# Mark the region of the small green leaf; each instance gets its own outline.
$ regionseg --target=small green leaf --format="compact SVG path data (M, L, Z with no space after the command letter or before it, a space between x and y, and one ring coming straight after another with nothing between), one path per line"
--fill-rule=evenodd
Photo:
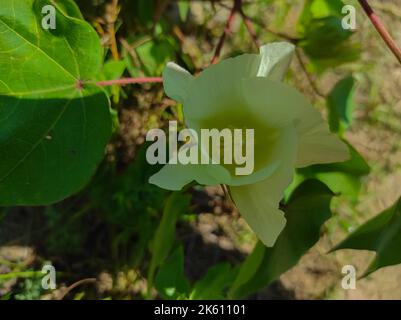
M223 299L225 296L225 292L231 282L232 282L235 275L234 271L228 263L221 263L210 268L205 276L200 280L195 283L194 287L190 296L190 299L195 300L200 300L204 299L213 300Z
M329 110L329 122L331 131L336 132L342 132L349 127L352 121L352 112L354 108L355 81L353 77L349 76L341 80L335 85L333 89L330 93L328 97L327 102Z
M265 254L265 245L259 241L255 246L254 250L252 252L243 263L242 263L236 276L233 284L230 288L229 297L235 295L235 292L243 285L252 280L252 278L258 271L263 261Z
M333 250L347 249L368 250L376 252L376 256L366 271L363 276L365 276L383 267L399 264L401 263L401 197L395 204L370 220L361 226L333 249Z
M338 0L309 0L305 2L303 11L299 20L297 28L301 35L302 39L299 43L311 60L311 66L315 71L320 72L338 65L357 60L360 54L360 46L352 38L353 32L350 30L345 30L342 26L342 9L344 5L342 1Z
M319 164L300 169L298 169L298 173L305 179L309 179L313 178L321 181L327 185L333 192L344 195L352 200L356 200L360 190L362 180L370 171L370 167L360 154L349 144L347 142L351 157L348 161L339 163L325 164Z
M136 50L142 65L147 76L158 76L161 74L164 67L167 62L175 58L175 51L172 42L170 38L166 38L164 39L156 39L145 43L139 46Z
M109 60L103 65L103 69L99 80L113 80L121 78L124 72L127 67L126 64L126 60ZM108 94L109 96L113 96L113 102L118 104L121 87L115 85L110 87L106 87L105 90Z
M178 2L178 8L181 21L184 22L186 21L188 14L190 10L190 2L184 1L180 1L182 2Z
M280 275L294 266L299 260L318 240L320 236L320 230L324 222L328 220L331 216L330 205L331 200L334 194L328 187L318 180L306 180L294 191L284 209L287 220L287 225L273 248L268 248L259 243L256 246L253 253L247 258L241 267L233 286L230 290L230 298L243 298L261 289L277 279ZM249 271L244 269L251 267Z
M150 251L152 255L148 273L149 282L152 284L154 275L158 267L162 265L168 256L175 241L176 222L178 217L187 211L190 201L190 196L179 192L174 192L168 197L164 208L163 215L154 237L150 245Z
M189 289L189 283L184 273L184 253L182 245L175 250L167 260L160 268L155 279L155 286L160 295L165 299L176 299L179 297L188 295Z

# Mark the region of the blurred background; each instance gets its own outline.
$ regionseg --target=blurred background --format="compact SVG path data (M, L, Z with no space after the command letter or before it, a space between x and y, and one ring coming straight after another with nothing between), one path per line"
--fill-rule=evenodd
M160 168L148 165L144 156L146 132L152 128L164 128L169 120L177 119L183 125L181 106L165 96L161 84L142 84L107 88L112 101L114 135L107 147L106 157L89 185L78 194L60 203L45 207L0 208L0 299L115 299L180 298L177 292L191 286L211 286L198 298L226 298L218 292L230 279L230 272L248 256L256 242L255 236L219 187L192 187L172 199L170 193L147 183L147 178ZM373 253L347 250L327 254L330 249L358 226L394 203L401 195L401 67L385 45L356 1L345 1L356 8L356 31L341 29L341 7L327 5L325 0L243 0L242 7L245 15L253 25L254 40L241 17L237 16L222 48L221 58L248 52L258 53L258 44L276 41L289 41L297 44L297 52L286 80L305 94L330 122L332 129L341 133L365 160L360 171L322 173L319 177L335 192L342 191L332 202L333 216L324 226L321 239L301 260L297 265L272 283L267 283L247 297L257 299L401 299L401 266L384 268L359 281L356 290L345 290L341 288L342 266L352 263L361 274L373 258ZM105 50L105 64L102 73L103 80L123 77L160 76L166 62L173 60L195 74L209 65L234 1L118 0L77 0L83 16L97 31ZM372 5L397 42L401 44L401 0L376 0ZM52 291L41 287L42 267L48 261L57 269L57 289ZM173 245L168 259L157 261L155 243L161 239ZM162 230L158 226L172 205L174 217L171 228ZM339 100L346 108L346 114L336 114L332 108ZM179 279L173 288L168 284L172 277ZM226 274L225 279L213 275Z

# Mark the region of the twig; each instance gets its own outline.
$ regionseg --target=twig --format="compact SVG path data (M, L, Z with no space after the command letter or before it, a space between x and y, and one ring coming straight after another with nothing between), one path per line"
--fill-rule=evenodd
M77 287L83 284L92 283L96 283L97 279L95 278L86 278L88 279L83 279L79 281L76 282L62 291L62 292L58 298L57 300L63 300L66 295L71 291Z
M239 9L239 11L241 16L248 31L248 32L253 40L253 41L257 48L261 47L260 46L260 42L256 33L254 29L252 20L247 17L244 12L241 6Z
M312 78L312 77L308 71L306 66L301 55L298 50L297 48L295 51L295 53L297 58L301 67L301 68L305 74L310 85L314 91L316 95L322 98L325 98L325 96L320 90L313 79Z
M138 68L140 77L141 76L144 76L144 74L141 68L142 65L143 67L143 64L140 58L135 50L125 39L121 38L120 41L127 53L130 55L135 66L136 67Z
M381 36L389 48L393 53L401 65L401 50L398 46L397 44L379 18L375 13L372 8L369 4L367 0L358 0L360 4L363 8L369 18L374 26Z
M252 18L245 14L245 13L242 9L242 8L244 4L243 2L240 8L241 8L241 15L244 20L245 24L247 19L249 23L251 23L257 25L263 29L276 36L284 39L294 44L296 44L300 39L295 38L288 35L271 29L266 26L261 22L253 18ZM231 10L231 8L223 3L218 3L220 6L226 9Z
M114 60L119 60L119 54L117 46L117 43L115 35L116 32L115 27L115 23L117 19L119 12L118 0L113 0L113 2L107 6L107 10L106 8L107 13L106 18L108 25L108 31L110 39L110 49Z
M141 83L159 83L163 81L164 80L160 77L140 77L136 78L123 78L111 80L108 80L96 82L96 85L101 87L105 86L120 85L134 84Z
M215 64L218 60L227 34L229 34L231 30L235 15L238 11L241 6L241 0L234 0L234 4L231 10L228 18L223 32L216 47L214 55L211 61L211 64Z

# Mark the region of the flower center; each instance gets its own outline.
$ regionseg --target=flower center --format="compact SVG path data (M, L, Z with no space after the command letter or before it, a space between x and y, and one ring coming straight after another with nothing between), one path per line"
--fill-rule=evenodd
M275 146L276 146L280 133L280 129L270 127L258 117L247 112L239 113L237 108L236 113L227 114L227 112L217 113L212 117L199 121L200 127L196 129L209 129L207 130L217 129L220 134L218 138L220 142L218 149L220 163L233 175L236 175L236 169L240 165L235 160L239 158L235 153L239 153L244 157L252 156L254 159L246 159L246 161L252 161L254 167L253 172L257 171L263 168L267 165L271 163ZM211 139L208 143L209 156L211 159L216 151L216 145L213 146ZM227 158L233 159L232 163L227 163ZM249 152L251 146L254 152Z

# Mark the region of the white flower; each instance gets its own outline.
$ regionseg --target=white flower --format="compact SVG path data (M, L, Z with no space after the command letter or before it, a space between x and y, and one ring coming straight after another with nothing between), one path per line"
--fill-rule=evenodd
M255 133L255 171L247 176L236 176L230 168L217 164L197 165L167 164L157 173L150 178L150 182L166 189L177 190L194 180L203 185L224 184L228 186L232 198L239 211L262 242L267 246L273 246L286 221L283 213L279 208L279 203L287 186L291 183L295 168L304 167L312 164L345 161L349 156L347 146L334 135L330 133L327 125L322 119L320 113L312 107L306 98L294 88L281 82L288 68L294 52L294 45L281 42L268 44L261 47L260 54L246 54L225 60L204 70L199 76L195 77L174 63L168 63L163 73L164 87L167 95L183 104L185 122L188 127L197 131L203 128L253 128Z

